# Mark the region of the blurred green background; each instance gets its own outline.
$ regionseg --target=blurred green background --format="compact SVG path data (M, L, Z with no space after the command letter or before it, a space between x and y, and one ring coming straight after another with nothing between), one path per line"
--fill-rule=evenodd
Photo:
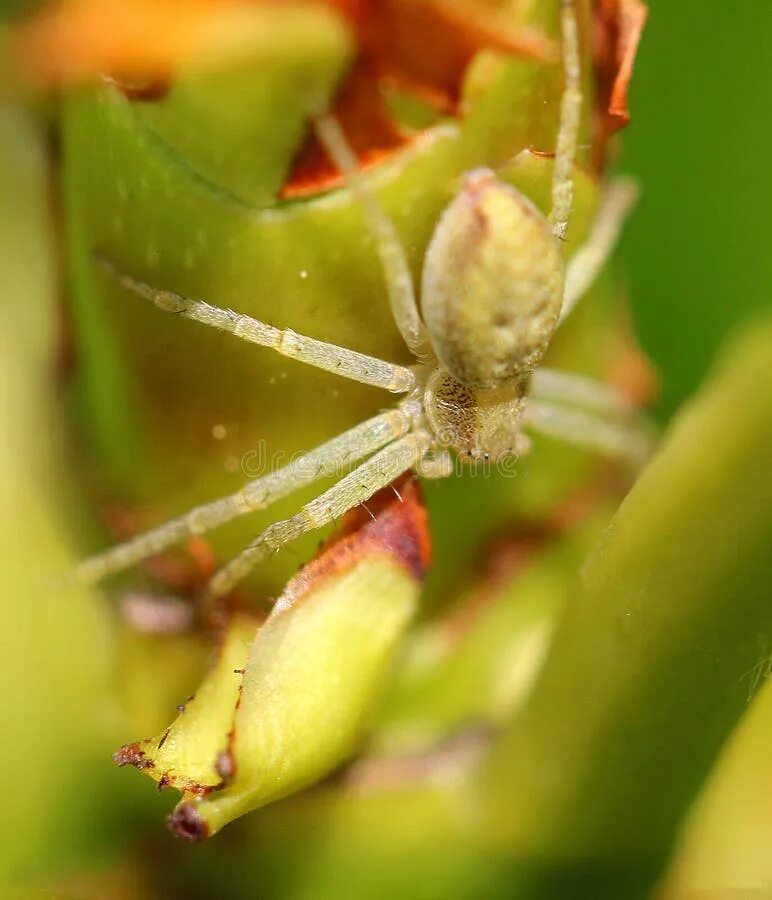
M143 782L113 768L108 753L114 746L114 723L109 721L115 677L109 657L109 625L96 595L88 604L42 586L29 590L43 554L66 558L67 542L50 518L50 508L73 500L56 473L41 482L39 472L61 473L62 461L56 434L31 442L26 439L46 419L47 386L55 328L49 305L53 273L44 248L48 239L45 173L42 149L25 112L6 99L0 114L0 396L2 403L0 498L2 502L0 594L4 623L0 659L0 731L4 736L6 818L0 829L0 876L49 886L65 876L70 886L81 879L89 888L69 887L61 896L144 897L123 842L132 831L131 817L158 829L158 804ZM619 168L639 178L644 199L624 235L622 252L636 334L656 367L661 385L660 416L666 420L697 387L727 335L771 305L772 268L770 209L772 205L772 82L767 45L772 29L772 2L744 0L736 4L654 0L636 67L631 100L633 124L624 134ZM772 741L772 700L766 690L733 743L710 791L702 799L673 870L672 890L748 888L772 884L772 869L767 860L772 831L772 767L767 749ZM35 354L40 382L17 377L15 353ZM163 837L152 853L173 853L172 839ZM225 853L244 851L236 841L224 844ZM97 886L101 869L107 872L104 891ZM13 509L27 513L19 523Z
M772 235L769 213L772 196L768 162L772 148L772 85L766 41L772 29L772 5L764 0L742 0L738 3L703 3L698 0L653 0L633 79L631 104L634 120L623 139L622 168L637 175L643 187L643 202L624 234L623 247L637 336L656 364L662 379L662 413L668 416L697 385L719 345L736 325L758 310L769 308L772 290L772 255L766 249Z

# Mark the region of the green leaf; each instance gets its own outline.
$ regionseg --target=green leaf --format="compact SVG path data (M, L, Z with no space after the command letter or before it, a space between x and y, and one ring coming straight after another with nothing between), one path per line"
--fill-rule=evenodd
M118 764L130 763L153 778L161 787L170 785L185 794L170 819L173 828L182 838L207 838L237 816L295 791L327 774L353 754L395 650L415 610L425 564L426 522L415 483L406 484L399 500L392 494L374 500L378 515L331 546L291 581L254 637L255 620L238 615L231 624L216 664L175 722L158 737L126 746L115 755Z
M512 724L488 765L487 779L498 837L511 853L532 861L530 897L583 896L592 884L592 897L642 897L662 866L680 820L748 701L747 675L759 662L759 642L772 640L772 612L768 592L772 571L768 537L772 534L772 390L771 325L766 322L730 345L719 368L697 400L678 417L659 453L641 477L582 570L581 581L558 626L553 647L525 710Z
M426 751L469 726L495 728L507 721L526 700L549 648L555 623L568 592L572 578L590 546L611 517L609 509L590 516L590 520L568 536L546 530L513 535L495 556L513 557L504 575L501 570L506 564L499 561L491 579L475 586L441 617L414 631L406 642L404 657L386 696L370 746L375 752L391 754Z
M95 592L73 586L68 576L76 559L63 522L63 510L74 509L82 498L72 489L70 460L52 371L53 319L50 313L51 264L46 241L43 164L35 134L22 117L5 109L0 110L0 192L10 203L0 206L0 232L15 238L5 242L0 259L0 291L6 300L0 304L0 516L0 685L0 730L4 746L3 838L0 842L0 883L45 878L55 868L82 865L96 857L113 855L117 827L96 799L109 789L121 796L122 788L107 766L100 766L115 738L108 687L113 646L110 614Z

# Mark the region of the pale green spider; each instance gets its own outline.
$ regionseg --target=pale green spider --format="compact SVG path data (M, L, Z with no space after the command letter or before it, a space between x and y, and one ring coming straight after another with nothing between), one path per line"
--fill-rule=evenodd
M525 196L483 168L469 173L436 226L424 263L421 292L423 318L419 311L405 253L394 228L357 169L357 163L336 120L326 115L314 120L318 137L357 195L376 240L394 321L417 364L407 368L272 326L247 316L151 287L112 269L120 284L164 309L344 377L406 396L395 408L369 419L279 469L253 481L234 494L196 508L84 562L78 568L80 578L91 583L160 552L188 536L203 534L234 518L264 508L301 487L337 472L343 463L367 459L291 517L271 525L212 578L206 593L210 600L227 594L265 557L306 532L326 526L412 468L427 478L447 477L453 470L451 451L463 459L498 459L527 451L526 427L582 445L638 460L647 454L650 434L631 408L607 386L586 378L537 367L556 330L597 275L614 244L636 191L628 181L611 186L597 215L590 238L565 268L559 250L574 197L572 174L581 108L578 36L573 0L563 0L561 21L564 82L552 188L552 211L546 220Z

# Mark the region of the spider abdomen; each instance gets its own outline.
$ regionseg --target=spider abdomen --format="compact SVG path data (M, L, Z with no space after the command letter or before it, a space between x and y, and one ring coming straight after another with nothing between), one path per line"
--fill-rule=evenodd
M476 169L465 177L460 191L446 209L435 230L427 252L422 278L422 306L425 323L436 355L453 377L470 389L491 389L531 371L541 358L557 326L562 302L563 266L557 242L546 220L528 199L486 169Z

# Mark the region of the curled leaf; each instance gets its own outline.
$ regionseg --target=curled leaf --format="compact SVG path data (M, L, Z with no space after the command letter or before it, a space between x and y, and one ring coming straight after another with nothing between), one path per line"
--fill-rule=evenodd
M327 774L353 753L393 652L415 609L428 556L426 520L417 485L408 481L393 493L386 491L369 503L369 512L356 511L348 524L349 530L291 580L252 642L254 624L242 615L233 620L217 664L175 722L161 736L125 747L115 755L118 764L132 764L149 775L161 786L171 785L184 793L170 819L171 828L180 836L194 841L209 836L238 816L307 785Z
M196 693L185 703L180 705L178 718L158 736L127 745L113 755L119 765L130 764L145 772L162 787L170 786L184 792L201 794L214 789L223 781L218 772L218 760L227 747L228 733L241 686L241 675L257 626L255 618L245 615L237 615L232 619L216 660Z
M616 131L626 126L631 119L628 104L628 91L640 40L648 15L648 7L640 0L602 0L597 4L595 35L596 68L598 81L598 102L599 130L596 153L601 159L607 139Z

